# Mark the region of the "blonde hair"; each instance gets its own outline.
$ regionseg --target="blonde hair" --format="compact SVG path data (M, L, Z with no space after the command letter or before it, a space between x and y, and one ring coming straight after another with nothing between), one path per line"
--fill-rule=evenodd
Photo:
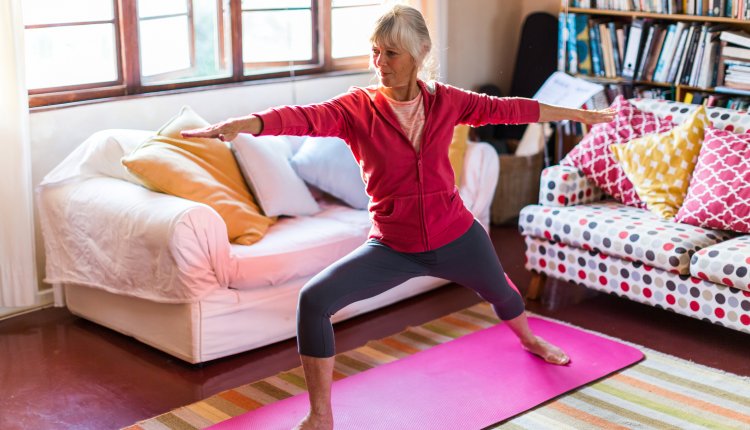
M419 78L426 81L437 79L437 64L432 54L432 43L427 25L421 13L416 9L408 6L397 4L384 13L377 21L370 37L370 42L375 45L396 47L407 50L417 64ZM371 56L371 68L373 66Z

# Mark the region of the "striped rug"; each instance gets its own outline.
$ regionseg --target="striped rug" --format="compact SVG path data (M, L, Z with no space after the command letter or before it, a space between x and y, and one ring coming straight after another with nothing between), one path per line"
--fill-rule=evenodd
M496 429L560 430L565 429L750 429L750 378L744 378L639 347L647 358L631 367L489 428ZM377 341L336 356L334 379L337 380L499 323L487 302L474 306ZM302 368L294 369L233 389L131 426L126 430L178 430L201 429L272 402L303 392L305 388Z

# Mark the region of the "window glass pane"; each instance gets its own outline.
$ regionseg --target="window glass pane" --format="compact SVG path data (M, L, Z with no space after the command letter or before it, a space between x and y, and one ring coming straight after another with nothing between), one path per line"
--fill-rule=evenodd
M242 0L242 10L269 9L300 8L311 8L311 0Z
M159 16L181 14L186 14L188 10L186 0L139 0L137 5L139 18Z
M377 19L382 11L381 6L364 6L362 7L355 7L335 9L332 10L332 58L339 58L366 55L370 52L371 46L369 40L371 33Z
M230 76L232 71L231 50L231 33L229 0L192 0L192 41L190 30L190 22L188 16L165 18L154 18L141 20L139 28L140 34L142 82L146 85L150 85L204 79L215 79ZM144 3L150 3L154 0L144 0Z
M141 20L139 28L141 63L141 72L144 77L162 73L190 68L190 48L188 20L184 15L176 17Z
M114 24L96 24L75 26L29 29L25 31L26 65L26 77L28 89L34 89L114 81L118 80Z
M332 0L332 7L337 8L335 7L353 6L372 5L381 4L383 1L365 0Z
M308 61L312 59L312 19L310 10L295 10L293 11L244 12L242 17L243 27L242 31L243 45L243 62L248 63L288 61Z
M24 24L28 25L51 24L56 23L102 21L112 20L114 16L113 11L114 0L24 0L22 5Z

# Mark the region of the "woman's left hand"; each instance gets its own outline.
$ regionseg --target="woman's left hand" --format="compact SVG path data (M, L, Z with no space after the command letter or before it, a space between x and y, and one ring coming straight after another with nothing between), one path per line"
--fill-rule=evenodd
M590 124L605 123L613 121L615 117L616 110L611 108L600 110L581 110L580 113L581 118L577 118L580 123Z

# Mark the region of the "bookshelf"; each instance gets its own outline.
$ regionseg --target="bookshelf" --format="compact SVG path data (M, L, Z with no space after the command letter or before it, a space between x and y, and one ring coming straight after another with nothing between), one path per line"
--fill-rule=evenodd
M558 69L578 77L606 85L609 100L615 93L633 97L653 97L747 109L750 104L750 19L678 13L672 14L637 10L639 5L650 4L652 9L667 10L667 2L642 1L586 2L563 1L560 11L560 33L567 37L558 57ZM745 79L730 71L725 60L738 60L734 67L741 68L747 63L747 87L743 82L724 85L724 79ZM722 32L748 32L747 45L741 46L723 40ZM722 53L727 45L747 50L748 58L728 58ZM580 51L582 41L586 46L587 63L571 65L579 59L569 51L573 45ZM731 14L732 0L703 0L707 7L717 5L727 8L725 14ZM597 3L615 5L632 10L617 10L595 7ZM691 1L672 2L672 8L688 7ZM750 16L750 11L735 10L735 16ZM692 0L691 8L700 7L701 0ZM581 3L589 3L593 7L574 7ZM673 34L669 40L670 28Z

